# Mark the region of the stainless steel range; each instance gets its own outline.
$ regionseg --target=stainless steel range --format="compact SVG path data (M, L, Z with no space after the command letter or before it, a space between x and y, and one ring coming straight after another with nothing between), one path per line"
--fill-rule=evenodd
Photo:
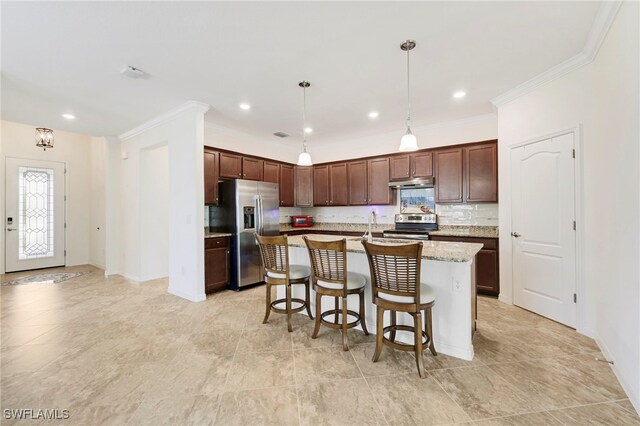
M395 215L395 229L391 230L386 230L382 233L384 238L406 239L417 240L429 240L429 232L434 231L438 229L437 220L437 215L431 213L427 214L413 213L401 213Z

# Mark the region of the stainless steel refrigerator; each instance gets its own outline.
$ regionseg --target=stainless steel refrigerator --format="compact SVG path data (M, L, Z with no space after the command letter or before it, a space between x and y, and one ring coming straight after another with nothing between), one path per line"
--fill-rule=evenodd
M215 232L226 232L231 233L230 250L231 255L230 288L238 290L250 285L262 282L264 280L260 255L255 234L266 235L279 235L279 184L238 179L219 183L220 195L220 206L213 209L210 221L210 229Z

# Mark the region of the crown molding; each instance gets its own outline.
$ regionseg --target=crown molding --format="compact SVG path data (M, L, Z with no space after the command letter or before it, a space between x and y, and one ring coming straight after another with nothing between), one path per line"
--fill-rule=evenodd
M120 141L125 141L142 133L173 119L177 116L181 114L189 111L206 113L211 108L208 104L196 101L189 101L144 123L118 136Z
M536 88L552 81L593 62L610 28L613 23L623 1L621 0L603 1L599 8L584 46L581 52L525 82L492 99L491 102L495 107L499 107L520 97L530 92Z

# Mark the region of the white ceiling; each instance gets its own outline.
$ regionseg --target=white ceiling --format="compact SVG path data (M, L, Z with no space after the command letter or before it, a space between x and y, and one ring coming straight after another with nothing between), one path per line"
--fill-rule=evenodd
M414 38L418 47L411 53L414 126L463 118L493 112L489 100L582 51L600 2L331 2L199 2L121 2L2 2L2 119L95 135L118 135L191 99L212 105L206 120L262 139L279 140L271 133L282 130L296 137L280 140L285 143L300 143L302 94L297 81L307 79L313 84L308 90L308 123L314 130L311 143L331 142L397 130L401 135L406 107L405 53L398 48L403 39ZM132 80L118 74L126 63L150 73L150 79ZM467 90L465 99L452 99L453 91ZM367 115L370 110L380 111L380 118L371 121ZM78 116L75 121L66 121L60 115L69 112ZM237 108L241 101L253 105L249 112Z

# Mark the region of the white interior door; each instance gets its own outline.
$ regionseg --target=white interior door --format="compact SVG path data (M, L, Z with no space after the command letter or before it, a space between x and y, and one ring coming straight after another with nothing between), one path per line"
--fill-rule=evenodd
M574 158L574 132L512 149L511 153L512 189L512 232L514 304L572 327L576 325L576 306L574 300L576 284L575 251Z
M35 269L65 265L65 235L64 231L65 215L64 201L65 189L65 163L22 159L7 157L5 171L5 204L6 208L5 221L5 268L7 272Z

